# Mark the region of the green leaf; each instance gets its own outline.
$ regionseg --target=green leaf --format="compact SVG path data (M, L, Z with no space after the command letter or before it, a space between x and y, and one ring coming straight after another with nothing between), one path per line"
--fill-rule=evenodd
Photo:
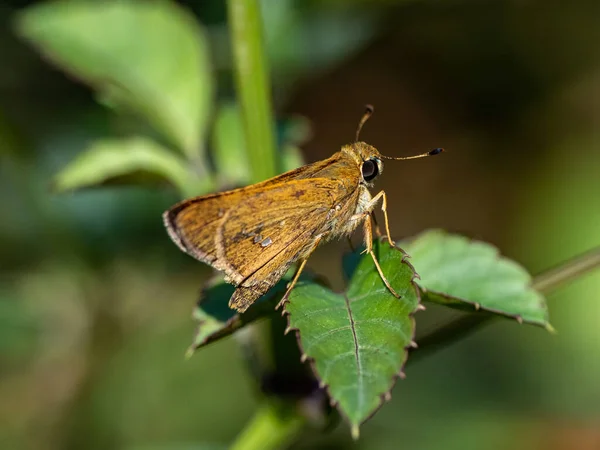
M229 335L241 328L259 319L275 312L275 307L287 289L287 284L295 272L292 268L281 280L262 297L257 300L245 313L241 314L228 307L228 302L235 289L233 285L228 284L223 281L219 281L208 287L202 292L193 314L194 319L199 323L192 344L188 350L188 357L197 349ZM305 272L299 279L308 281L313 279L312 275Z
M115 179L133 174L143 174L156 175L169 181L178 188L185 195L199 194L210 191L212 186L209 180L200 180L191 173L182 159L150 139L136 137L125 140L112 140L96 141L87 149L81 153L62 170L56 177L54 181L54 188L59 191L77 189L105 183Z
M139 114L151 123L190 158L196 158L201 155L213 94L213 87L207 43L202 31L191 15L171 2L159 1L135 2L129 1L76 2L63 1L43 3L27 9L18 19L18 31L39 48L42 53L64 69L93 86L99 94L117 108L124 108Z
M190 443L180 442L175 443L155 444L148 444L134 445L130 447L125 447L126 450L227 450L229 447L226 445L221 444L188 442Z
M282 147L281 154L281 164L284 171L292 170L304 165L304 161L302 153L298 147L290 144L287 144Z
M419 285L423 290L423 299L461 310L481 310L517 319L517 320L551 329L548 320L548 311L544 297L531 287L532 278L525 269L513 261L499 255L498 250L492 245L436 230L423 233L403 246L411 256L411 261L420 275Z
M298 147L303 145L310 141L313 136L312 124L310 120L303 116L298 115L294 115L283 120L278 123L277 131L279 144L280 143L292 145Z
M227 102L219 106L212 132L212 155L220 183L225 186L239 186L248 184L251 180L241 112L238 104ZM309 136L310 129L307 119L300 117L294 117L281 123L281 142L279 146L281 150L281 167L284 172L300 167L304 164L302 153L298 145L306 141Z
M250 174L246 150L241 112L237 104L233 103L226 103L219 106L212 133L212 137L213 157L219 180L223 186L236 186L248 184L250 180Z
M297 330L304 357L311 361L316 375L326 387L332 400L351 424L353 436L358 437L359 425L374 413L388 397L397 377L401 375L407 356L407 348L413 344L415 326L412 315L419 307L419 293L413 281L415 274L411 265L406 262L403 253L375 240L374 249L384 274L401 298L394 297L385 286L377 271L370 255L364 255L352 270L348 290L344 293L338 294L314 283L300 282L292 292L286 310L289 314L289 328Z
M220 282L209 288L203 293L193 313L194 318L198 324L193 341L187 352L189 358L197 349L230 335L234 332L252 322L275 312L274 308L280 297L285 291L286 281L281 281L242 314L228 307L228 302L235 289L232 285Z

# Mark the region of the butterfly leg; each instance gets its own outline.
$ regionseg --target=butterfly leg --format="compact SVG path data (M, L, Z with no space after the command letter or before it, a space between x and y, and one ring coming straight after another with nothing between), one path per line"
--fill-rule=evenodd
M366 217L366 218L362 220L369 221L373 220L373 222L375 234L377 238L381 238L382 236L381 230L379 228L377 221L373 212L372 211L369 213L363 213L358 216L362 218ZM362 255L368 253L369 249L365 248L360 254Z
M384 216L386 232L386 238L389 242L390 246L402 252L404 255L409 256L403 249L397 246L395 242L391 237L387 212L387 197L384 191L382 191L377 195L381 195L382 199L382 209Z
M379 199L382 199L382 207L381 207L384 217L384 221L386 233L386 238L389 242L390 246L395 247L395 243L391 237L387 212L387 197L385 191L381 190L378 194L373 197L365 208L374 219L374 215L372 215L371 211L375 206ZM379 237L380 233L377 227L376 229L376 233Z
M289 295L297 282L307 262L309 257L312 253L317 247L322 238L323 237L319 236L315 240L310 250L306 256L302 260L294 276L288 285L285 293L279 303L276 305L275 310L277 310L285 304L288 300Z
M384 217L385 226L387 239L391 247L395 247L395 243L391 237L387 212L387 197L385 193L385 191L381 191L376 197L380 195L381 195L382 199L382 207L381 207Z
M391 286L389 282L383 273L375 254L372 248L372 226L371 221L369 215L366 215L364 222L364 228L365 240L366 252L370 254L373 260L377 270L381 278L385 285L388 289L395 297L400 298L400 297Z

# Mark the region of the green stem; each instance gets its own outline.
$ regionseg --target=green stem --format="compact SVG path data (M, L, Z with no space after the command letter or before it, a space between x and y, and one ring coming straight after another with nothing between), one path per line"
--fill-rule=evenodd
M230 450L266 450L282 448L291 442L302 428L305 422L298 413L291 409L269 402L265 402L256 412L254 416L243 431L238 436L235 442L231 445Z
M258 182L276 175L277 171L272 108L270 96L270 85L267 60L264 50L262 27L259 0L228 0L229 25L233 51L237 91L242 111L246 144L253 182Z
M277 175L278 168L267 59L265 54L259 0L228 0L228 11L230 35L232 43L237 93L241 109L245 140L252 181L258 182ZM294 401L284 405L265 402L230 448L236 450L271 449L280 448L291 442L304 425L305 420L294 407ZM269 339L267 332L263 329L252 330Z
M544 272L535 277L532 284L535 289L543 293L547 293L553 290L567 282L571 281L590 271L595 268L600 267L600 247L575 257L568 261Z
M465 337L482 326L489 323L498 316L494 314L477 313L462 316L419 339L419 347L417 351L411 352L411 363ZM568 261L561 264L556 267L534 277L532 284L533 288L545 294L568 282L573 280L594 269L600 267L600 247L577 256Z

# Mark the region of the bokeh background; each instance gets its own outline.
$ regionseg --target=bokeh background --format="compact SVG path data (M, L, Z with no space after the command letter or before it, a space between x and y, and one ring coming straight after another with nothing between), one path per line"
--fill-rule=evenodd
M351 140L365 102L377 108L361 137L387 155L409 155L443 145L449 153L426 160L388 163L377 187L388 191L392 233L403 238L428 228L444 228L491 242L535 274L600 243L600 26L599 1L544 2L532 0L446 1L414 0L263 0L263 14L277 118L303 117L302 150L306 162L326 157ZM159 214L179 198L173 189L162 187L106 187L59 195L49 189L54 175L95 138L126 133L129 122L97 103L92 91L40 58L14 31L15 15L35 2L13 0L0 3L0 447L8 449L153 449L200 448L201 443L230 443L250 418L259 400L233 337L202 350L188 362L182 357L195 329L190 315L199 288L211 271L178 251L165 234ZM392 399L362 430L361 441L353 443L344 424L326 434L311 432L295 448L418 449L600 449L600 274L594 273L548 296L552 322L558 334L502 320L409 367L407 379L397 384ZM220 0L178 2L195 15L209 38L219 103L234 99L226 8ZM346 248L342 242L317 251L310 267L339 284L338 259ZM433 308L417 317L419 335L447 321L449 313Z

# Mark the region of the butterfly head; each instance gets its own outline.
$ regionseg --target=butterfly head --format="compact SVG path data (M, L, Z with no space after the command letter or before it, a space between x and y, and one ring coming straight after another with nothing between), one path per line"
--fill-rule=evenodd
M355 142L347 147L347 151L352 155L359 165L363 181L366 185L371 185L375 178L383 172L383 164L382 159L399 160L403 160L414 159L436 155L443 152L444 148L436 148L426 153L405 157L391 157L380 154L376 148L359 140L360 133L363 126L373 113L375 109L370 105L366 105L366 110L360 121L356 131Z

